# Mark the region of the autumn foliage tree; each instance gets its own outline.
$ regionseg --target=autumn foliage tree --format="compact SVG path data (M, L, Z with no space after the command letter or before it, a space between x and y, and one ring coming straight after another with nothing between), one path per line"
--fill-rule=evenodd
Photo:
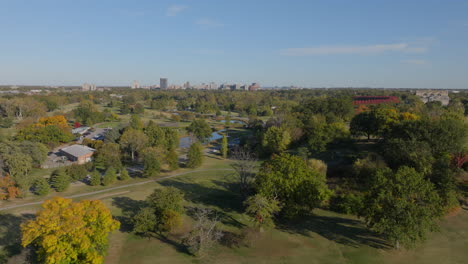
M96 264L103 263L104 257L108 243L108 237L109 233L119 228L119 222L113 219L110 212L101 201L91 201L85 200L74 204L71 199L67 199L59 197L56 197L41 204L43 209L36 214L36 219L25 222L21 225L22 237L22 246L34 245L37 250L37 257L39 262L51 264L68 263L88 263Z
M13 199L19 195L20 194L19 190L16 186L16 184L14 180L11 176L8 175L4 176L0 175L0 200L6 200Z

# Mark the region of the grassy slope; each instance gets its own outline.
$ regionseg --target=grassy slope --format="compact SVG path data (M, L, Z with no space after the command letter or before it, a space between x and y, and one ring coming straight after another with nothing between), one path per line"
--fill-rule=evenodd
M109 252L105 263L210 263L413 263L464 263L468 255L466 248L468 241L468 211L462 210L458 215L447 218L442 224L441 232L432 234L429 240L411 251L396 251L385 248L385 244L366 230L360 221L350 216L346 216L323 210L316 210L315 215L304 219L299 223L289 226L284 226L265 232L260 238L250 239L250 247L243 244L231 246L225 245L219 246L210 259L198 260L186 254L180 244L181 237L190 229L192 219L186 216L184 225L164 242L157 239L143 239L127 231L124 224L122 231L111 234ZM242 207L232 175L228 172L216 172L212 171L192 174L162 181L96 195L85 199L102 199L116 217L122 217L122 212L133 208L155 188L161 185L175 187L184 191L189 206L207 206L217 210L223 225L223 229L239 235L242 228L251 223L241 214ZM10 245L18 240L18 222L24 218L23 214L34 212L39 206L32 206L5 212L0 215L0 246ZM226 168L228 163L212 157L207 159L203 168Z

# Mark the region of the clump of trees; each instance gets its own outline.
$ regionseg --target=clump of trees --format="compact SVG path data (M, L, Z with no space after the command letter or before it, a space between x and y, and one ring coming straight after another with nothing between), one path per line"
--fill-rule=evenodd
M62 143L70 142L74 138L71 133L71 129L68 124L66 119L62 114L57 116L47 117L40 118L37 122L22 129L18 131L18 133L16 136L16 140L22 141L26 141L39 142L48 145L52 147Z

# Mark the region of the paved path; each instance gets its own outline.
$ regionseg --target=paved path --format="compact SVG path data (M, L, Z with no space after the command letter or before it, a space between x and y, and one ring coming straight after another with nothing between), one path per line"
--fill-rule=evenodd
M196 170L167 176L156 179L129 184L119 186L97 191L73 195L65 197L66 198L75 198L93 195L110 191L114 190L123 189L129 187L141 185L149 183L154 182L165 180L171 178L188 174L193 173L201 172L216 171L233 171L233 169L207 169L205 170ZM0 211L19 208L33 205L37 205L41 204L45 201L43 200L41 201L28 203L0 208Z

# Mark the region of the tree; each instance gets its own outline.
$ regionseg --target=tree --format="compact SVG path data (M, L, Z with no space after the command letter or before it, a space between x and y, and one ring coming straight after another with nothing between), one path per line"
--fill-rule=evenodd
M207 208L203 208L195 211L195 219L196 221L192 231L183 239L183 243L187 248L190 253L196 256L204 257L213 246L222 238L223 234L218 227L218 220L217 216L214 216L212 210Z
M182 192L173 187L169 187L165 188L155 189L151 195L147 197L146 202L147 206L140 211L133 219L135 227L134 231L148 237L154 236L157 234L162 234L169 232L182 223L181 215L184 210L183 205L184 197Z
M20 190L16 187L16 183L12 177L8 175L4 176L0 175L0 200L8 200L13 199L20 195Z
M223 135L221 145L221 154L224 159L228 158L227 157L228 151L228 142L227 137L224 133Z
M167 150L176 149L179 145L179 141L178 130L171 128L163 128L163 130L165 134L165 146Z
M115 182L117 178L116 171L113 167L111 167L107 169L102 179L102 185L107 186Z
M379 170L373 177L371 187L364 199L364 209L362 213L368 226L377 232L382 234L398 248L400 244L406 247L412 247L417 241L424 240L428 232L437 229L436 222L443 212L441 205L440 198L434 188L433 184L426 180L422 174L417 172L415 169L403 166L398 169L396 173L387 168Z
M119 130L116 128L109 130L108 131L104 136L104 142L107 143L117 143L121 135L120 134Z
M130 177L128 171L124 166L122 169L121 167L120 178L119 176L120 180L124 181L130 179Z
M111 167L118 169L122 166L121 160L121 156L120 147L118 144L114 143L105 143L99 148L97 150L94 156L94 164L96 168L103 170L107 169Z
M153 147L149 147L148 149L147 147L143 153L143 161L144 165L143 174L144 177L155 177L159 175L161 166L157 149Z
M129 127L136 130L143 130L144 126L144 124L141 120L140 116L136 114L132 114L130 120Z
M130 152L132 161L136 160L135 159L135 152L141 151L147 144L148 143L148 139L146 135L141 131L130 128L124 132L120 140L120 144L121 148L125 150Z
M145 207L136 214L133 218L134 232L143 236L148 237L152 237L156 235L156 227L157 221L158 221L153 209L148 207Z
M50 188L49 184L45 178L41 177L36 179L33 185L33 189L35 194L39 196L44 196L48 194L50 190Z
M47 145L54 146L60 143L65 143L70 141L75 137L71 134L71 130L65 117L61 115L57 116L48 117L44 118L40 118L38 122L34 124L30 125L19 130L15 138L20 141L28 141L39 142Z
M138 114L143 114L145 110L144 106L142 104L138 103L136 104L135 105L133 109L133 113Z
M154 190L152 194L147 197L146 201L149 207L153 208L157 212L161 213L166 210L172 210L176 212L182 213L184 211L183 206L184 197L183 193L179 190L173 187L168 187L164 188L159 188Z
M279 153L287 149L288 145L290 144L291 138L289 133L284 129L277 127L271 126L273 127L268 128L266 132L264 134L262 140L262 146L268 154L272 154Z
M175 149L171 149L167 152L166 157L166 161L169 166L170 171L171 170L175 170L179 168L179 158Z
M255 155L247 150L246 148L237 147L232 153L232 157L233 162L231 166L235 171L240 183L240 191L243 196L247 196L251 189L258 166L258 161Z
M245 211L247 215L251 216L254 220L257 225L261 228L264 226L274 226L273 218L274 214L278 213L281 209L277 200L269 199L259 194L249 197L244 203L246 207Z
M287 217L295 217L303 211L309 211L317 206L330 197L331 193L326 184L326 176L313 169L303 160L299 157L286 154L272 156L272 160L265 161L256 177L256 184L259 194L270 199L278 199L283 205L282 213Z
M74 204L71 199L56 197L41 204L43 209L36 213L35 219L29 220L21 225L22 239L22 246L34 245L37 250L37 261L44 263L103 263L105 253L108 243L108 237L109 233L119 228L119 222L113 219L111 213L100 200L90 201L85 200Z
M367 111L361 113L357 115L351 120L350 127L350 131L352 135L356 136L365 135L369 141L370 137L374 135L377 135L378 131L373 113Z
M29 173L32 168L32 159L28 155L15 151L7 154L3 154L3 160L4 166L9 174L14 180L18 186L22 191L27 191L32 183L32 179L29 175Z
M97 186L101 184L101 173L98 172L100 171L94 170L93 170L90 176L89 182L91 186Z
M62 192L66 190L69 186L70 182L70 177L66 174L65 169L61 168L57 169L52 173L49 181L52 188L53 188L58 192Z
M149 145L155 147L166 147L166 135L164 130L160 126L156 124L151 120L147 125L145 129L145 133L147 136Z
M66 174L69 175L69 176L72 181L76 181L84 179L87 175L88 174L88 170L86 169L86 165L73 164L67 167L66 168Z
M190 168L196 168L202 165L203 161L203 149L202 145L198 142L195 142L190 146L187 157L188 157L187 167Z
M47 155L49 151L47 147L43 144L42 143L26 141L23 141L19 143L19 147L21 150L21 152L31 157L32 161L32 165L35 167L40 167L41 164L47 159Z
M192 122L186 129L189 133L193 134L196 138L202 142L206 142L207 140L211 135L212 131L210 127L207 122L203 119L197 119L192 121Z

